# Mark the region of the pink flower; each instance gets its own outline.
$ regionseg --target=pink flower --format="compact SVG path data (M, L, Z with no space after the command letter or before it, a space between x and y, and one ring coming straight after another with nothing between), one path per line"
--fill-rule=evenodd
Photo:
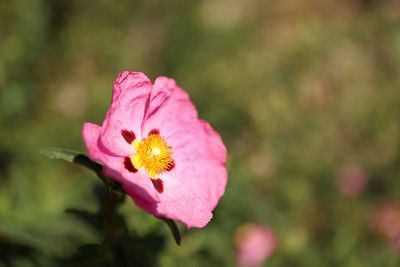
M376 230L383 235L388 239L390 243L392 248L398 250L400 249L400 203L392 200L387 200L380 204L374 214L373 225Z
M218 133L214 131L208 123L198 118L197 112L188 95L171 79L164 77L158 77L153 84L143 73L126 71L118 75L113 87L112 102L102 126L87 122L83 126L82 134L89 156L92 160L100 162L103 166L103 174L121 183L124 189L139 207L156 216L176 220L184 224L188 227L203 227L212 219L212 211L224 193L227 180L227 173L225 165L227 154L226 149Z
M345 196L351 197L356 196L363 192L367 183L366 175L362 167L355 165L348 165L341 169L337 177L337 184L340 192Z
M268 259L272 255L276 248L276 239L275 235L271 229L264 225L258 224L248 223L250 224L245 224L239 227L235 234L234 240L236 249L237 262L240 267L257 267L262 265L264 261Z

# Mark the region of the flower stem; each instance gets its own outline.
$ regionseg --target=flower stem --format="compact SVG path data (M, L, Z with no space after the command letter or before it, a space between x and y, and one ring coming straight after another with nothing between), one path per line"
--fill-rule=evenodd
M114 225L115 227L115 222L114 218L118 203L118 199L119 197L118 193L112 191L111 190L109 199L105 210L105 214L106 228L109 238L114 242L116 238L115 231Z

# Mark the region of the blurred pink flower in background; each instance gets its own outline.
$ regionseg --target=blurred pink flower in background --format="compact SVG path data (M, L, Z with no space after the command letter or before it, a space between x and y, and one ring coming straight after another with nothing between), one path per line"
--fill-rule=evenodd
M373 215L373 226L377 231L385 236L389 241L392 248L398 250L400 249L400 203L395 201L387 200L378 206L378 207Z
M367 183L366 175L362 167L357 165L347 165L341 169L336 179L337 185L339 190L343 195L351 197L356 196L363 192Z
M249 223L240 226L236 231L234 237L234 241L236 252L236 259L238 266L243 267L256 267L260 266L272 255L276 248L276 239L275 235L272 230L268 227L261 224Z
M212 129L209 123L198 118L198 114L187 93L180 88L173 79L158 77L153 84L143 73L126 71L118 75L113 87L112 102L102 126L87 122L83 126L82 135L90 158L103 164L103 174L118 181L139 207L156 216L176 220L184 224L188 227L204 227L211 219L213 210L224 193L227 180L226 162L227 152L222 140L218 133Z

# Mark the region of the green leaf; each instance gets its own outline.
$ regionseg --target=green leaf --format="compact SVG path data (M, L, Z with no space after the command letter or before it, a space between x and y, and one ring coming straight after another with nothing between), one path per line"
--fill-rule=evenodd
M99 164L89 159L86 155L82 154L79 152L72 150L60 148L45 148L41 150L40 149L40 153L52 159L60 159L83 166L93 171L103 180L102 169L102 165Z
M74 158L80 154L82 153L72 150L60 148L56 148L54 147L52 148L45 148L40 150L39 152L44 155L52 159L61 159L69 162L72 163L74 162Z
M177 225L175 221L174 220L158 217L157 218L165 222L168 226L171 231L172 234L177 245L180 245L181 241L181 236Z
M120 184L105 177L102 173L102 165L93 161L85 155L73 150L53 147L54 148L45 148L39 151L42 154L52 159L60 159L64 160L68 162L77 164L89 169L95 172L96 174L108 188L112 191L116 191L121 193L125 193L122 188Z

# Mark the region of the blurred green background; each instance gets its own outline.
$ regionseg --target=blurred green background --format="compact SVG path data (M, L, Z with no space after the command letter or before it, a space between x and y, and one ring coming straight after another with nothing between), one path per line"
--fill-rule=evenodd
M277 251L265 262L265 266L400 266L399 245L385 235L385 230L375 227L376 211L382 203L398 203L400 196L400 2L395 0L299 0L293 1L241 0L168 1L44 0L0 1L0 266L235 266L234 234L237 227L248 221L267 224L277 234ZM176 246L166 226L137 208L127 199L120 206L117 217L125 240L118 245L107 243L107 230L95 220L101 218L102 201L108 197L95 175L80 167L46 158L38 153L41 148L55 146L85 151L79 132L84 121L102 122L110 101L112 84L117 74L123 70L143 71L153 80L160 75L171 76L188 91L202 118L207 120L221 133L229 152L229 184L212 221L205 229L184 231L182 246ZM343 193L337 179L348 168L356 168L367 184L349 194ZM400 219L393 214L389 227L400 229Z

